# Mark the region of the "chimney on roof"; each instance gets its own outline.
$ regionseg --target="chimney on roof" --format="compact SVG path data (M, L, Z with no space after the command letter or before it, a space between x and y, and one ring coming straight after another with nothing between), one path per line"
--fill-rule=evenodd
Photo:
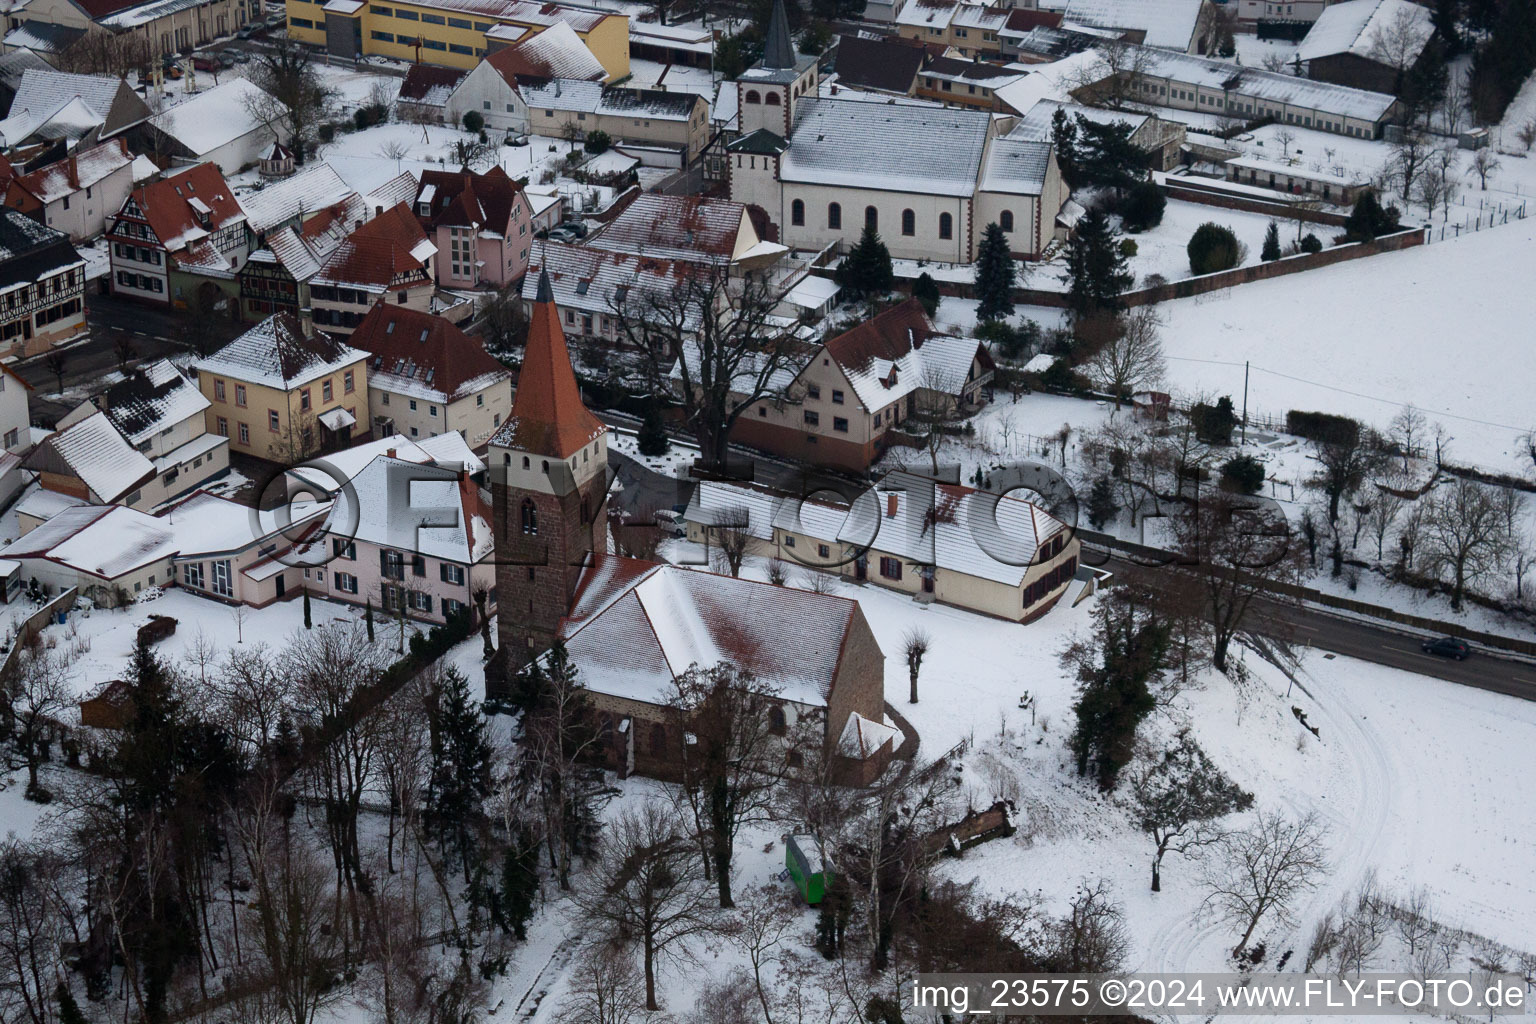
M380 216L384 213L384 209L382 205L376 205L375 210L375 216Z
M360 229L363 226L364 222L362 219L357 219L354 223L354 230Z
M386 457L392 459L396 458L397 454L397 449L392 447L386 450Z

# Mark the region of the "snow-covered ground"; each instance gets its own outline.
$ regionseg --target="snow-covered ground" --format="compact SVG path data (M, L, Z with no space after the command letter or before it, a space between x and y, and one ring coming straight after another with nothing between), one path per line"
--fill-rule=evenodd
M1245 360L1249 361L1248 411L1282 420L1288 409L1320 410L1351 415L1383 431L1405 403L1415 404L1432 421L1441 420L1452 435L1452 458L1506 472L1519 466L1518 437L1536 425L1530 397L1536 387L1536 361L1529 356L1530 328L1536 303L1529 286L1530 256L1536 243L1536 218L1464 237L1160 305L1166 323L1162 341L1174 390L1182 395L1225 394L1241 401Z

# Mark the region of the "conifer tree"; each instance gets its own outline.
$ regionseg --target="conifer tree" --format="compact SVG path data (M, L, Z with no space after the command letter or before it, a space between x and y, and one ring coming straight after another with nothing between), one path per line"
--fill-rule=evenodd
M892 263L888 249L873 226L867 222L859 239L838 267L835 276L837 284L860 298L882 295L889 292L894 282Z
M1271 221L1268 226L1264 239L1261 251L1261 257L1264 262L1272 262L1281 258L1281 250L1277 222Z
M998 224L992 222L985 230L978 251L975 273L975 289L979 303L977 314L980 321L1003 320L1013 312L1012 294L1016 278L1016 266L1010 252L1007 237Z
M1120 250L1118 237L1111 229L1106 215L1100 209L1092 209L1079 221L1077 235L1070 246L1068 255L1069 301L1071 308L1080 316L1102 311L1113 312L1120 308L1119 296L1133 283L1133 275L1127 270L1126 257Z
M918 277L913 286L912 296L921 302L928 316L933 317L936 313L941 301L941 295L938 284L932 276L925 271Z
M653 456L666 455L670 445L659 405L653 401L648 405L637 436L639 450L642 455Z
M366 629L367 638L370 643L373 643L375 638L373 610L371 604L371 597L365 600L365 613L364 618Z
M312 615L309 590L305 589L302 596L303 610L303 624L305 629L312 629Z
M484 820L484 802L491 790L491 751L482 716L471 699L467 677L456 666L449 666L434 684L428 698L427 716L430 739L431 761L426 812L437 833L439 844L446 850L459 854L467 882L471 876L479 824Z

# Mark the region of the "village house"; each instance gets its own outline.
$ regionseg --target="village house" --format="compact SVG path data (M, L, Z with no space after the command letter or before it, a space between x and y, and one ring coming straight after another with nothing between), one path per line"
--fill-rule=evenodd
M1004 58L1028 63L1050 58L1032 52L1027 42L1037 30L1048 32L1058 32L1062 19L1062 13L1022 7L1016 7L1008 12L1008 18L998 33Z
M271 144L288 142L290 133L279 116L267 121L257 112L267 107L280 111L280 105L249 79L233 77L153 117L136 130L142 151L154 157L161 167L181 166L190 163L213 163L225 174L233 175L255 165Z
M1351 206L1370 185L1369 181L1360 177L1337 174L1327 170L1312 170L1300 164L1294 165L1280 161L1241 156L1227 160L1225 164L1227 180L1247 185L1273 189L1289 194L1314 196L1328 203L1343 206Z
M290 37L345 58L378 55L405 62L420 61L469 70L496 47L528 39L557 25L567 25L605 68L610 82L629 76L628 16L594 8L533 0L390 0L378 4L347 0L326 4L311 0L292 0L287 10Z
M450 123L461 123L465 114L474 111L479 113L487 127L495 130L525 133L530 130L529 107L522 88L552 83L557 99L562 85L574 89L579 82L596 83L599 87L610 78L608 72L568 24L560 23L515 44L492 50L455 84L443 107L444 118Z
M456 172L423 170L412 208L438 253L436 280L444 288L506 287L522 278L526 272L532 235L530 207L518 185L498 166L481 175L466 169Z
M33 445L28 394L33 387L20 377L9 364L0 363L0 446L6 453L15 454L26 453Z
M1401 76L1417 62L1435 31L1434 18L1429 8L1407 0L1344 0L1323 9L1298 48L1297 59L1305 63L1309 79L1383 93L1398 94L1402 88Z
M246 214L246 227L251 236L251 247L256 250L265 246L269 235L286 227L300 228L315 217L339 217L341 210L350 210L357 217L362 218L362 209L352 209L362 197L345 182L329 163L319 162L310 164L279 180L268 183L261 189L241 197L241 205Z
M860 734L862 721L884 727L883 658L856 602L606 555L606 427L582 403L547 275L541 273L524 364L511 417L490 444L496 536L499 656L487 675L488 698L504 696L509 677L562 641L592 704L602 742L597 758L618 771L672 778L686 727L666 706L674 678L695 664L707 668L726 660L780 690L783 700L771 718L775 733L817 724L828 755L836 759L846 730ZM838 768L855 781L866 781L882 771L891 753L890 735Z
M285 312L268 318L219 350L195 363L201 393L211 402L205 413L209 433L230 439L233 451L288 466L319 452L348 445L360 413L367 416L367 354L310 327Z
M74 74L46 69L29 68L24 70L5 119L0 122L0 141L15 158L31 159L46 147L62 141L70 150L81 145L89 146L102 136L113 136L151 117L151 109L126 81L115 76Z
M248 252L246 214L217 167L205 162L132 192L115 214L107 231L113 294L160 305L184 308L197 292L200 300L234 298L239 293L236 276Z
M786 256L786 246L762 239L745 205L737 202L698 196L671 196L659 193L643 193L610 223L587 238L584 244L600 250L728 269L731 278L770 270Z
M683 282L691 264L676 260L553 242L540 244L533 252L534 262L522 283L522 297L525 313L531 316L536 301L541 274L546 273L556 303L562 313L565 337L614 345L624 341L614 309L621 305L633 310L644 310L646 296L663 303Z
M1001 111L1005 108L996 90L1019 80L1026 72L982 61L963 60L950 57L928 57L918 77L917 96L950 106L989 111Z
M484 350L482 343L442 317L381 302L371 310L348 339L351 346L368 354L368 397L369 419L374 437L400 433L415 439L455 430L474 448L485 444L512 410L511 372Z
M0 355L17 358L35 355L81 334L85 329L85 264L64 233L37 222L9 206L0 211Z
M120 137L77 150L75 154L12 179L6 190L5 205L22 211L67 234L72 241L83 241L104 233L109 216L117 212L133 188L134 155Z
M747 553L837 574L856 582L868 582L909 594L919 601L934 601L1024 623L1043 615L1065 594L1077 570L1081 544L1066 525L1030 501L932 480L913 473L891 472L847 506L804 501L797 496L754 486L707 481L699 483L685 513L689 540L708 546L720 544L724 534L745 535Z
M59 35L63 44L51 52L60 53L88 33L107 33L136 40L147 59L206 46L218 38L230 36L246 23L248 6L241 0L32 0L13 9L7 23L12 27L3 42L7 49L25 46L33 49L38 41L46 44Z
M1062 12L1061 27L1092 30L1100 36L1112 35L1129 42L1176 53L1199 54L1214 53L1218 45L1220 33L1216 5L1210 0L1048 0L1036 6Z
M892 446L906 443L908 436L902 425L914 416L947 417L972 411L984 402L995 367L986 346L976 339L939 333L916 299L909 299L817 347L783 388L782 396L758 401L739 418L732 435L733 441L797 460L863 473Z
M309 282L313 322L342 335L351 333L375 303L383 301L430 313L436 288L433 263L439 253L406 202L379 212L370 220L355 229L331 254Z
M20 561L24 578L37 580L53 593L72 587L101 607L118 607L150 587L182 586L190 592L224 602L259 607L296 594L301 570L286 563L293 560L294 543L289 539L317 526L324 509L303 510L294 521L281 522L273 515L259 516L246 506L200 490L154 516L128 507L85 504L64 508L1 551L0 557Z
M896 31L901 37L956 50L967 59L1001 55L1000 32L1007 22L1009 11L1007 6L987 6L951 0L909 0L895 16Z
M465 72L457 68L448 68L422 63L412 63L397 95L396 110L399 120L410 123L442 123L448 120L447 105L454 91L465 76Z
M156 496L165 497L164 487L159 487L155 464L133 446L104 412L94 412L44 438L23 460L22 467L36 472L42 488L98 505L120 504L132 508L153 508Z
M918 73L925 59L925 49L920 45L891 38L869 39L853 35L841 35L835 51L835 71L837 87L897 96L912 96L916 93Z
M478 608L483 599L486 614L495 613L495 565L491 507L467 471L401 460L387 454L373 458L337 495L326 520L301 560L324 562L305 571L307 587L321 597L358 605L368 603L385 614L403 613L409 618L436 624Z
M58 421L60 431L99 412L105 414L130 445L151 461L157 478L142 487L142 505L151 508L202 486L228 471L229 438L207 432L205 410L211 405L200 389L168 360L163 359L131 370L106 390L77 406Z

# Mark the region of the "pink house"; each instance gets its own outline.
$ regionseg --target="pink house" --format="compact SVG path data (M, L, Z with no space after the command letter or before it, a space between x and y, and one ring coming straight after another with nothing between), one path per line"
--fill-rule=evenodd
M306 586L318 596L361 605L368 601L380 613L397 614L403 605L408 618L439 624L459 611L476 612L476 594L484 591L488 613L495 609L495 566L490 504L466 471L395 459L393 450L372 460L337 497L326 522L303 561L320 566L306 570Z
M449 288L504 287L521 279L526 272L533 235L530 203L522 188L498 166L486 173L426 171L422 174L413 209L424 230L438 247L436 278L438 285Z

